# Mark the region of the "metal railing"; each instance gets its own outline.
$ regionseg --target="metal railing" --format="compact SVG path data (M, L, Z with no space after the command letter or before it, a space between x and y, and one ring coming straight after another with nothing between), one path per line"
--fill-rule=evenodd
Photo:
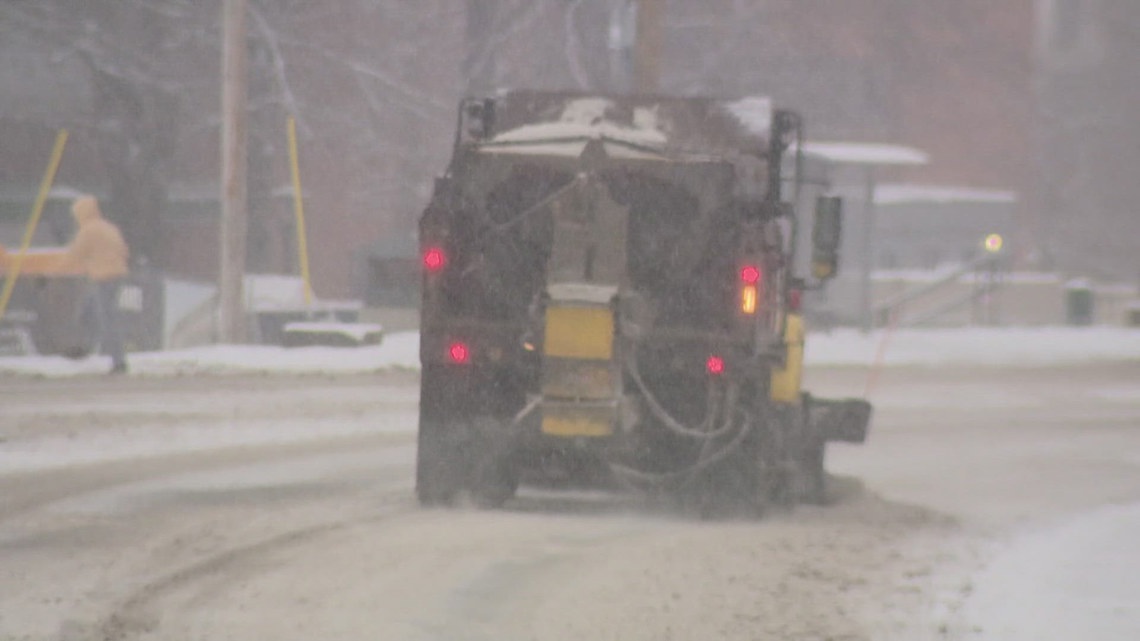
M992 295L1004 285L1006 268L1005 254L1001 252L982 251L964 263L934 280L902 291L873 306L871 322L873 327L895 326L915 326L932 324L968 306L976 306L971 316L974 323L989 324L995 322ZM969 291L950 297L946 297L969 275L973 275ZM929 304L923 308L915 304L925 301Z

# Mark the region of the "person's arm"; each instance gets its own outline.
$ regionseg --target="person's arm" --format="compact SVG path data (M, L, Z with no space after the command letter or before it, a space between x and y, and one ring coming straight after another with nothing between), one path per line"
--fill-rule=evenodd
M90 233L81 227L72 241L60 257L55 269L56 273L71 274L83 274L91 252L92 238Z

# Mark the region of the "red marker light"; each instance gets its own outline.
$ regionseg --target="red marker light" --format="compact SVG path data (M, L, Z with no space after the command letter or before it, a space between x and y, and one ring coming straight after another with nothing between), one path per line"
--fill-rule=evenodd
M429 272L434 273L438 273L446 266L447 260L445 252L440 247L431 247L424 250L422 259L424 268Z
M788 309L792 312L799 312L802 308L802 298L803 292L799 289L792 289L788 291Z
M725 363L722 357L714 355L708 358L706 362L706 370L708 374L715 376L723 374L725 370Z
M740 269L740 276L741 280L744 284L753 285L758 283L761 279L762 273L759 267L754 265L746 265Z
M457 364L466 364L470 362L471 355L470 350L467 344L462 342L455 342L450 345L448 351L448 355L452 363Z

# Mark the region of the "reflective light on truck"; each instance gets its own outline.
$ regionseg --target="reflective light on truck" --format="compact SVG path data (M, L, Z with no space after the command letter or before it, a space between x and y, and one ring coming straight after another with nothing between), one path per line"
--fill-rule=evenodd
M440 247L431 247L424 250L422 259L425 270L431 273L437 273L443 270L447 261L445 252Z
M714 376L723 374L725 370L725 363L722 357L714 355L708 357L706 364L706 370L708 374Z
M755 285L745 285L742 289L740 310L745 314L751 315L756 313L758 304L758 287Z
M754 265L747 265L742 267L740 273L741 280L744 284L751 285L755 285L760 281L762 274L760 268Z
M448 352L448 356L451 362L455 364L467 364L470 362L471 354L470 350L467 344L463 342L454 342L449 347Z

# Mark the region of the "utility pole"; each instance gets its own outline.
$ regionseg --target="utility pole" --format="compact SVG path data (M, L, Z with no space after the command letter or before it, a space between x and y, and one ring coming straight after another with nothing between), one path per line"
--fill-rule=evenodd
M874 329L878 321L875 317L874 308L875 304L872 274L875 268L875 259L876 245L875 241L876 213L875 193L876 187L876 173L874 167L868 166L866 170L865 183L865 195L862 230L862 244L863 262L860 277L860 324L863 332L867 333Z
M664 14L664 0L636 0L636 34L633 51L634 87L637 93L646 94L657 93L659 89L662 56L664 40L663 32Z
M627 93L631 91L633 74L633 50L636 37L636 17L637 13L636 0L610 0L610 20L608 37L609 59L609 90L619 93Z
M466 5L465 52L462 69L466 96L479 96L488 95L495 89L496 65L495 53L491 43L494 26L497 20L498 3L494 0L467 0Z
M245 338L245 315L243 289L246 260L246 249L248 226L247 203L247 134L246 121L247 85L246 0L223 0L222 128L220 258L219 303L219 340L224 343L242 343Z

